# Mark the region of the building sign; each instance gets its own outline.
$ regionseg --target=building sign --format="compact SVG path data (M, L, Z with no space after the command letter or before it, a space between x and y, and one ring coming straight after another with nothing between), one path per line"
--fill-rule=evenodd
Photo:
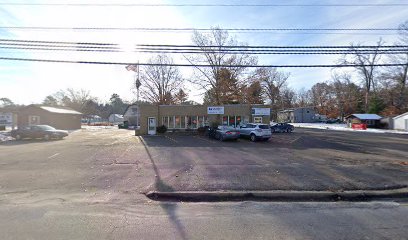
M224 114L224 107L208 107L207 112L209 114Z
M252 108L252 115L263 116L270 116L270 108Z
M0 112L0 125L11 125L12 123L12 119L13 121L12 116L13 118L12 114L13 113L6 113Z

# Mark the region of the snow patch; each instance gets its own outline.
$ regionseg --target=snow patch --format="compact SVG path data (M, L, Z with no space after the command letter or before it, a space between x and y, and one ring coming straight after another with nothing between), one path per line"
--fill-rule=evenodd
M314 123L291 123L293 126L301 128L309 128L320 129L331 130L342 131L361 132L382 133L404 134L408 134L408 132L395 130L381 129L372 129L370 128L366 130L356 130L348 127L347 124L334 124Z

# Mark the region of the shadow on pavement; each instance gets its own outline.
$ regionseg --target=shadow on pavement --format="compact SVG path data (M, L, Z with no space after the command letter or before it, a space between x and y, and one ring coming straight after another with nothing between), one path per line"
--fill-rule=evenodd
M39 143L47 143L61 141L65 140L63 139L52 139L47 141L42 139L24 139L22 140L12 140L8 141L0 142L0 146L14 146L23 145Z
M180 236L180 238L184 240L187 239L186 234L184 227L184 226L181 222L181 221L177 215L177 205L172 203L167 204L161 202L160 205L166 212L169 217L171 221L175 226ZM174 189L163 181L162 180L157 167L149 150L144 141L142 141L144 147L149 159L151 162L156 176L155 177L155 190L157 191L170 192L174 192Z

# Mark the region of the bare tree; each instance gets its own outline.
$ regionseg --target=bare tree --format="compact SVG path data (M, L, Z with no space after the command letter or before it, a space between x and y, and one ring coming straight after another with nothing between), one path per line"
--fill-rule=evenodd
M280 72L275 68L258 68L255 72L255 77L260 83L264 91L263 92L265 99L275 108L283 108L282 99L282 95L287 88L287 81L289 77L289 74L284 72ZM287 90L286 93L290 93Z
M72 108L80 112L84 110L89 100L90 101L96 101L95 97L91 96L90 91L82 89L78 90L76 90L72 88L69 88L65 90L61 90L51 96L57 100L58 105Z
M58 105L58 100L54 97L51 95L47 96L46 97L43 101L43 104L49 106L58 106L59 104Z
M144 67L142 71L140 76L141 84L141 95L148 101L152 103L161 104L169 104L173 103L173 97L183 86L183 80L180 73L178 68L173 66L168 66L173 64L173 59L165 55L159 55L154 57L149 60L149 63L155 63L159 65L152 65Z
M380 61L381 55L377 53L379 52L379 48L383 45L383 41L380 39L377 43L377 47L369 50L373 53L363 53L356 47L360 45L351 45L351 54L347 54L343 56L340 60L342 64L350 64L354 65L357 72L361 77L365 90L365 103L364 108L366 112L368 111L370 95L372 91L376 94L378 69L376 65Z
M333 104L331 103L332 99L332 90L330 85L324 82L322 83L317 83L310 89L312 101L314 106L320 114L329 115L327 114L331 113Z
M263 90L261 85L259 81L253 81L249 86L245 86L244 89L244 101L245 103L256 104L262 104L264 103L263 94Z
M174 103L177 104L182 104L186 102L187 102L188 98L188 94L182 89L180 88L178 92L174 95Z
M0 107L4 107L13 106L15 105L13 101L8 98L0 98Z
M244 77L247 65L252 65L257 62L256 58L246 53L237 53L231 54L228 50L228 46L244 46L243 44L239 43L233 38L229 36L228 32L219 28L213 28L211 32L207 34L195 31L192 38L194 44L199 48L200 52L196 54L184 57L195 67L194 76L189 80L207 92L211 91L211 93L214 104L222 104L222 89L226 87L222 86L225 82L223 80L224 72L228 72L230 78L238 81L238 84L245 80ZM211 67L200 67L196 65L208 64Z
M362 102L361 93L360 89L357 85L353 83L350 75L345 73L341 74L334 73L331 80L330 85L333 92L332 98L333 98L335 106L333 108L333 112L336 117L340 117L341 120L347 115L354 113L359 112L359 107Z
M384 74L384 78L392 80L395 83L393 84L395 89L396 95L395 107L399 110L399 114L408 109L408 103L407 105L408 97L407 83L408 81L408 51L405 51L403 54L393 55L389 57L390 62L394 64L401 64L401 66L393 67L389 68L387 72ZM408 21L404 22L406 23L400 25L399 28L400 41L394 45L408 45Z
M295 103L297 107L306 107L311 105L311 100L310 91L308 91L304 88L300 88L296 93L296 98Z

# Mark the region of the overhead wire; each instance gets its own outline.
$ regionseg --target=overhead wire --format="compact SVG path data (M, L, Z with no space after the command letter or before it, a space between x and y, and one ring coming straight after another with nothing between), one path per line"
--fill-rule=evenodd
M393 48L408 48L408 45L342 45L320 46L316 45L302 46L293 46L255 45L257 46L249 45L225 45L221 46L217 45L212 45L200 46L189 44L134 44L135 47L159 48L176 48L183 49L187 48L189 49L196 48L200 49L203 48L208 49L212 48L233 49L360 49ZM48 41L38 40L16 39L0 39L0 44L5 45L16 45L41 46L45 45L50 46L64 46L87 47L119 48L121 44L117 43L88 42L84 42L78 41L79 42L65 41Z
M237 46L233 45L223 46L207 46L185 45L170 45L136 44L126 50L122 49L120 44L106 43L74 42L28 40L4 39L0 39L0 49L30 50L53 51L73 51L96 52L128 52L151 53L193 54L197 54L204 53L208 51L215 53L232 54L304 54L323 54L327 55L334 54L348 54L352 53L371 54L400 54L408 52L408 46L402 45L392 46L394 45L380 46L369 45L367 46Z
M356 53L361 54L405 54L408 52L407 49L396 49L394 50L361 50L357 51L345 50L257 50L253 51L237 50L219 50L211 51L212 53L216 53L232 55L237 54L260 55L335 55L352 54ZM2 46L0 45L0 49L28 50L49 51L64 51L83 52L120 53L127 52L140 53L163 54L202 54L206 52L202 50L186 50L162 49L146 49L142 48L134 50L128 51L130 50L110 49L80 48L64 47L46 47L42 46L36 47L7 46Z
M23 3L7 2L0 2L0 5L7 6L60 6L67 7L65 6L82 7L395 7L408 6L408 3L356 3L348 4L350 3L316 4L255 4L240 4L236 3L228 4L216 4L204 3L200 4L188 3L166 4L152 3L87 3L31 3L27 2Z
M407 64L374 64L370 65L358 64L352 64L322 65L318 64L314 65L222 65L198 64L194 65L190 64L172 64L150 63L145 63L123 62L119 62L97 61L85 61L63 60L49 59L27 58L4 57L0 57L0 60L19 61L41 62L54 63L61 63L84 64L111 65L121 65L126 66L130 65L149 66L162 66L185 67L204 67L235 68L243 67L248 68L258 68L262 67L269 68L337 68L341 68L369 66L382 67L400 66L404 66Z

